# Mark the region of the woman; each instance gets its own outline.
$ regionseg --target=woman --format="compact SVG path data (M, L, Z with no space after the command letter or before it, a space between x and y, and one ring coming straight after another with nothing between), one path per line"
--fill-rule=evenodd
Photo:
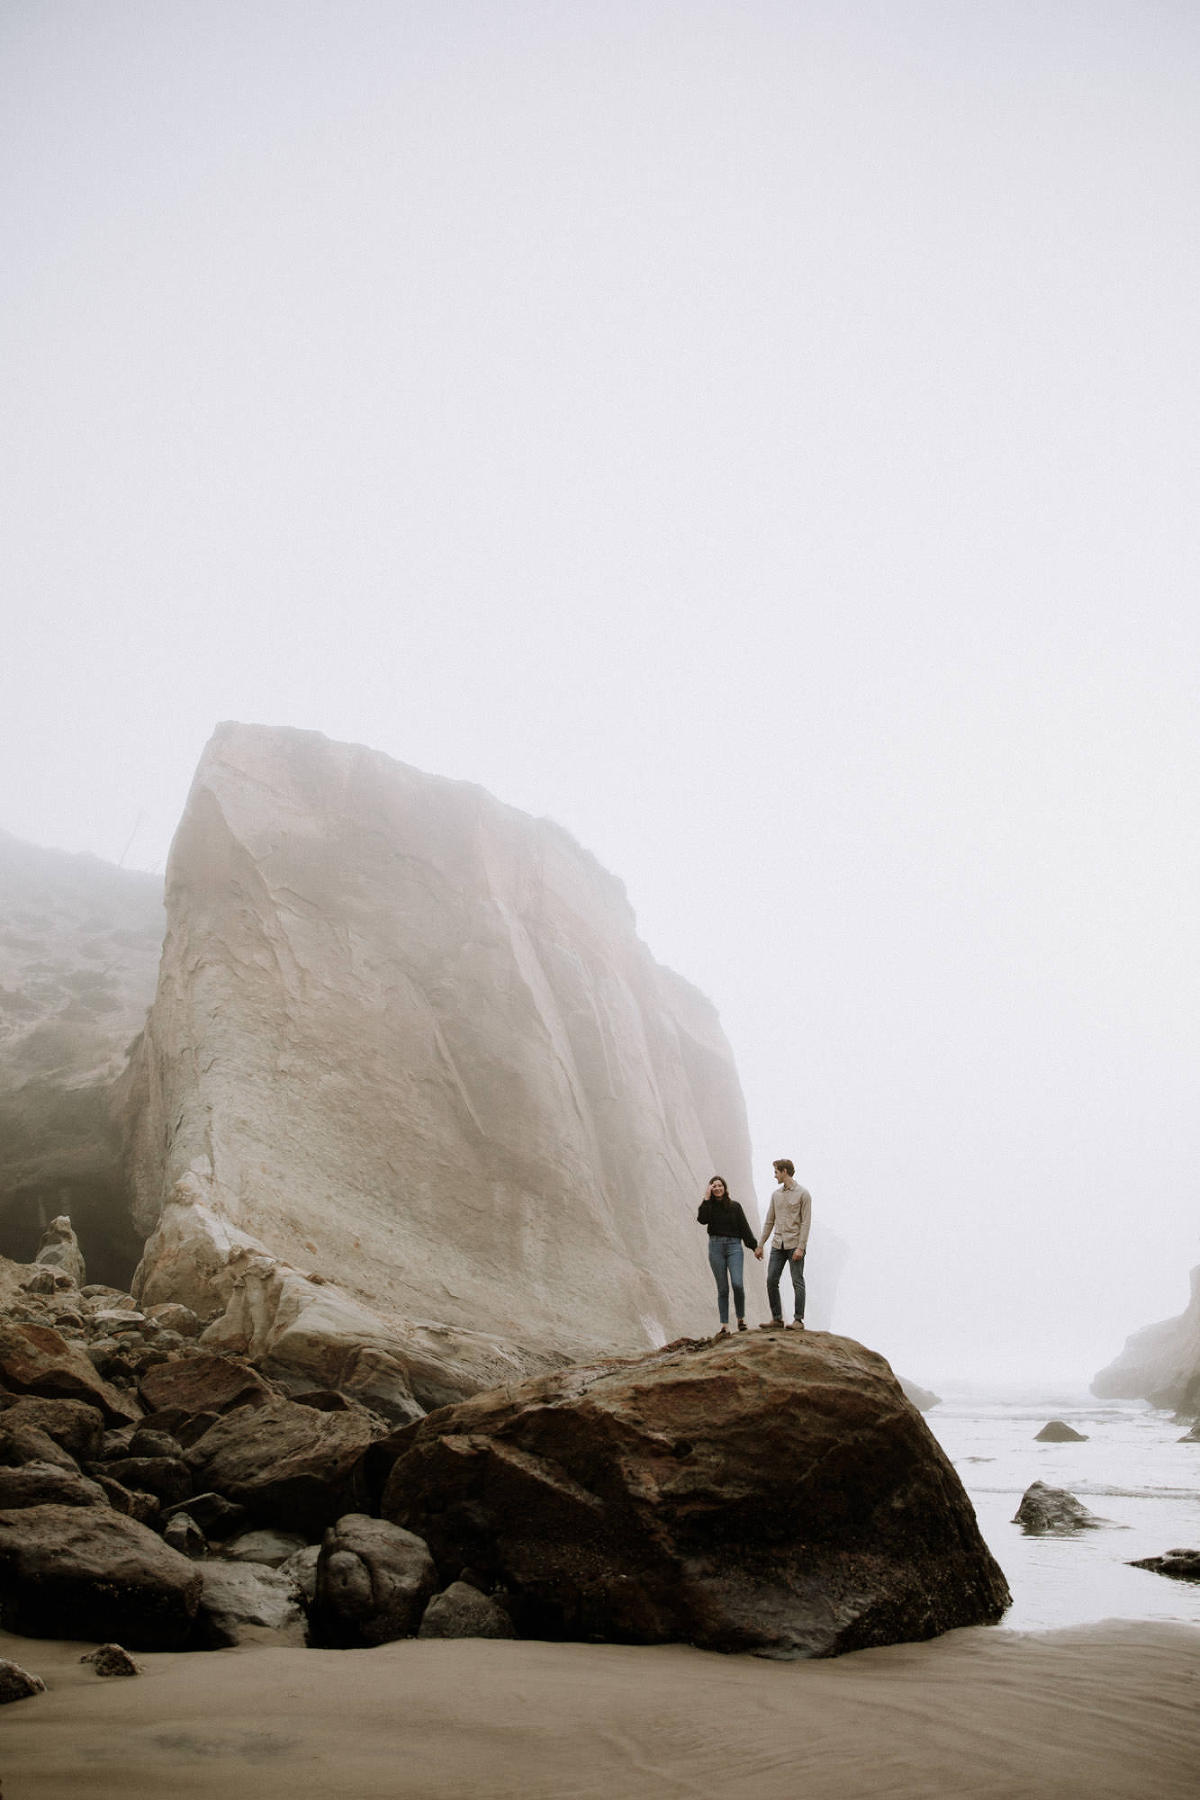
M729 1335L729 1289L732 1284L738 1331L746 1331L743 1278L743 1245L754 1251L757 1241L740 1205L733 1200L722 1177L714 1176L710 1181L697 1215L698 1222L707 1225L709 1241L709 1260L717 1286L720 1327L719 1335Z

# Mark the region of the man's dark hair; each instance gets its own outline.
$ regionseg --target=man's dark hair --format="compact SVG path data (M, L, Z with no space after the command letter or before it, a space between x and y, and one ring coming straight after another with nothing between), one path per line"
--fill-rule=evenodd
M776 1159L773 1166L777 1171L781 1170L790 1178L795 1176L795 1167L793 1162L789 1159Z

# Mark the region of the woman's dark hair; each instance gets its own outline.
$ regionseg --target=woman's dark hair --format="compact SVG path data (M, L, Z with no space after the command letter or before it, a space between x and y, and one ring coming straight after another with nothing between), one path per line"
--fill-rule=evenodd
M728 1185L723 1176L717 1175L713 1175L710 1179L709 1188L716 1182L721 1182L724 1189L724 1196L726 1200L732 1200L732 1196Z

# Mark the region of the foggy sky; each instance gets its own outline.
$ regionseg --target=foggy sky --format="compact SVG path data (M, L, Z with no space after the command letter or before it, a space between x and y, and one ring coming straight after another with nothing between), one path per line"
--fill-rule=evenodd
M1193 4L930 3L456 3L7 2L0 15L0 311L4 349L0 825L35 841L160 869L201 747L220 718L298 725L369 745L561 821L625 881L650 947L714 998L740 1061L764 1202L772 1156L787 1154L851 1254L836 1321L918 1379L1094 1372L1138 1326L1182 1309L1197 1241L1198 888L1197 219L1199 16Z

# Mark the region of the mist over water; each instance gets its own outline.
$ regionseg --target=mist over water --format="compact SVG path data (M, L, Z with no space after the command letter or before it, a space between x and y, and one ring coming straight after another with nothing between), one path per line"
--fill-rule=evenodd
M774 1156L792 1156L823 1227L849 1247L833 1321L920 1382L1086 1380L1141 1325L1182 1310L1194 1261L1200 987L1189 921L1200 875L1195 544L1198 14L1167 4L613 4L402 7L218 0L197 12L121 0L106 8L9 6L0 25L0 281L8 431L0 471L10 628L0 672L0 825L28 839L161 871L200 748L222 717L304 726L371 746L557 819L624 880L650 947L714 998L735 1049L750 1112L761 1214Z

